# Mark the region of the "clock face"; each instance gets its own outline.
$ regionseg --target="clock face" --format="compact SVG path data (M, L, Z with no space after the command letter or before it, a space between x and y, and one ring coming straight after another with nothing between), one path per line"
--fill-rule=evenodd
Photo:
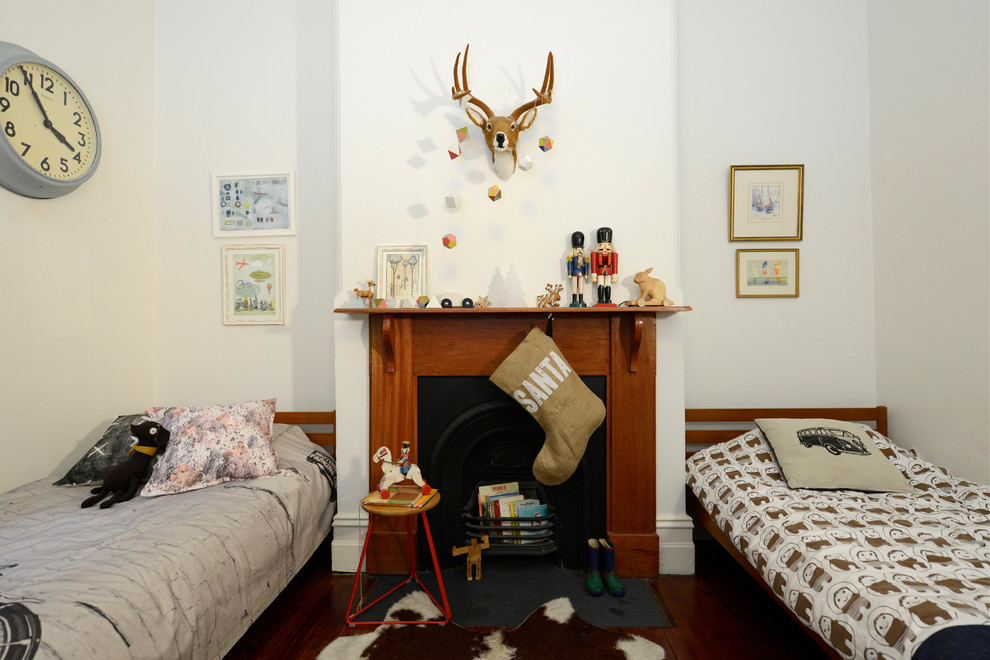
M0 132L20 159L35 172L54 181L71 182L86 176L98 161L98 133L95 120L82 96L69 81L58 72L40 63L24 62L12 65L0 74Z

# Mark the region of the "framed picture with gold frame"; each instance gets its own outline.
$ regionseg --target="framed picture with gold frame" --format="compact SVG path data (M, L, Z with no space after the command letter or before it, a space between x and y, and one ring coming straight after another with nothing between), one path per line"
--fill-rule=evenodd
M782 250L738 249L736 253L736 298L795 298L799 296L799 249Z
M801 240L803 228L803 190L804 164L796 165L747 165L730 167L729 234L729 241L762 240Z

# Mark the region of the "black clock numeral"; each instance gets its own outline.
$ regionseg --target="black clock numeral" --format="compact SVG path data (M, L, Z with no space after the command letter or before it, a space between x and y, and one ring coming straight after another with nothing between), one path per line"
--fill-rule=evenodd
M18 82L8 77L5 77L5 91L13 96L19 96L20 88Z
M24 148L24 149L21 153L22 157L26 155L30 150L32 147L32 145L27 143L21 142L21 144Z
M67 173L69 170L69 164L67 160L64 157L60 159L60 169L63 173Z
M9 109L10 105L10 101L5 97L0 97L0 112L5 112Z
M75 120L72 124L78 127L81 126L82 118L81 114L78 112L73 112L74 118L75 116Z
M54 85L54 80L52 77L41 74L41 82L40 86L42 90L52 94Z
M13 122L8 121L4 126L4 131L7 136L12 138L16 135L16 131L15 126Z
M76 152L76 154L71 158L74 160L79 164L81 165L81 152Z
M45 157L39 164L42 170L46 172L50 171L51 166L48 160L48 157Z
M87 143L86 142L86 134L82 132L77 133L80 137L80 138L77 143L80 147L85 147Z

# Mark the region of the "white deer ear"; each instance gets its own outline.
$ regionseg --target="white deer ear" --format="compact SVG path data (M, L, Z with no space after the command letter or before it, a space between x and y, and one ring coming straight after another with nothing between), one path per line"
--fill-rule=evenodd
M518 130L521 131L526 130L531 127L535 120L537 115L537 108L531 108L524 113L517 122Z
M470 107L466 107L465 110L468 117L475 125L479 127L484 129L487 118L480 113L476 110Z

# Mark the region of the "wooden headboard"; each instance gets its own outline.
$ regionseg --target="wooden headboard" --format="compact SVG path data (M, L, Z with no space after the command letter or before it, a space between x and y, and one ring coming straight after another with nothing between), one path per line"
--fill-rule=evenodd
M335 433L336 415L335 411L317 411L313 412L275 412L274 423L294 425L299 425L313 443L323 446L333 453L335 442Z
M788 418L823 418L843 421L864 423L870 425L883 435L887 435L887 406L877 406L873 407L841 408L763 408L685 409L686 433L686 453L688 457L709 445L728 441L755 427L754 419L779 417Z

